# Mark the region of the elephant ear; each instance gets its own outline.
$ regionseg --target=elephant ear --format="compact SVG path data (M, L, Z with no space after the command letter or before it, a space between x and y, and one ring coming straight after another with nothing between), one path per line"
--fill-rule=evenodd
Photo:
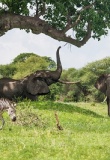
M108 76L109 75L103 74L100 76L99 77L96 82L95 85L95 87L103 93L106 94L107 85L106 82Z
M41 94L46 94L50 92L48 91L50 91L48 86L45 81L41 78L37 78L32 76L33 77L30 77L27 83L27 90L30 94L34 95Z

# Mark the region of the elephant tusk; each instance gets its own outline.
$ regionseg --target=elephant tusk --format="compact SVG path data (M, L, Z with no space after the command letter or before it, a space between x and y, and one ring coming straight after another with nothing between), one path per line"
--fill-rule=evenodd
M59 79L58 82L65 84L75 84L80 83L80 81L72 82L64 81Z
M103 103L107 100L107 96L106 96L103 101L102 103Z

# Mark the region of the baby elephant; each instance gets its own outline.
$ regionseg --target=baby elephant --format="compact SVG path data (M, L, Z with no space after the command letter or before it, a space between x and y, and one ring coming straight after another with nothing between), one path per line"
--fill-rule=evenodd
M10 117L12 121L16 121L16 113L15 106L16 108L16 103L5 98L0 98L0 118L2 122L2 124L0 128L1 129L2 129L5 123L4 119L2 115L4 111L7 111L9 116L10 116Z

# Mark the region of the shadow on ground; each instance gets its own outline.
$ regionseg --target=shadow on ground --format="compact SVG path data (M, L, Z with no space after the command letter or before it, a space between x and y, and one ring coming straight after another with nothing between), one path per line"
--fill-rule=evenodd
M57 111L66 112L74 113L74 112L89 116L91 116L97 118L103 118L103 116L98 114L98 113L95 112L88 109L86 109L79 107L76 105L68 104L60 103L56 102L58 103L54 102L48 102L42 103L43 102L37 102L35 107L34 105L34 107L35 109L37 105L37 109L44 110L53 110Z

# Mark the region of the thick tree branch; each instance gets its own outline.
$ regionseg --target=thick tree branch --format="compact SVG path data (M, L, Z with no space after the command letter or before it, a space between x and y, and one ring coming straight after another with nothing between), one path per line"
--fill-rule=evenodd
M14 14L5 13L0 15L0 36L1 36L7 32L7 31L12 29L15 28L25 29L29 29L33 32L31 33L37 34L44 33L44 34L49 36L57 40L66 42L74 45L78 47L80 47L86 43L89 39L91 36L91 27L89 22L88 24L87 33L83 39L82 41L79 41L71 37L66 35L61 31L59 31L55 28L51 26L43 20L42 20L38 17L34 17L18 15Z

